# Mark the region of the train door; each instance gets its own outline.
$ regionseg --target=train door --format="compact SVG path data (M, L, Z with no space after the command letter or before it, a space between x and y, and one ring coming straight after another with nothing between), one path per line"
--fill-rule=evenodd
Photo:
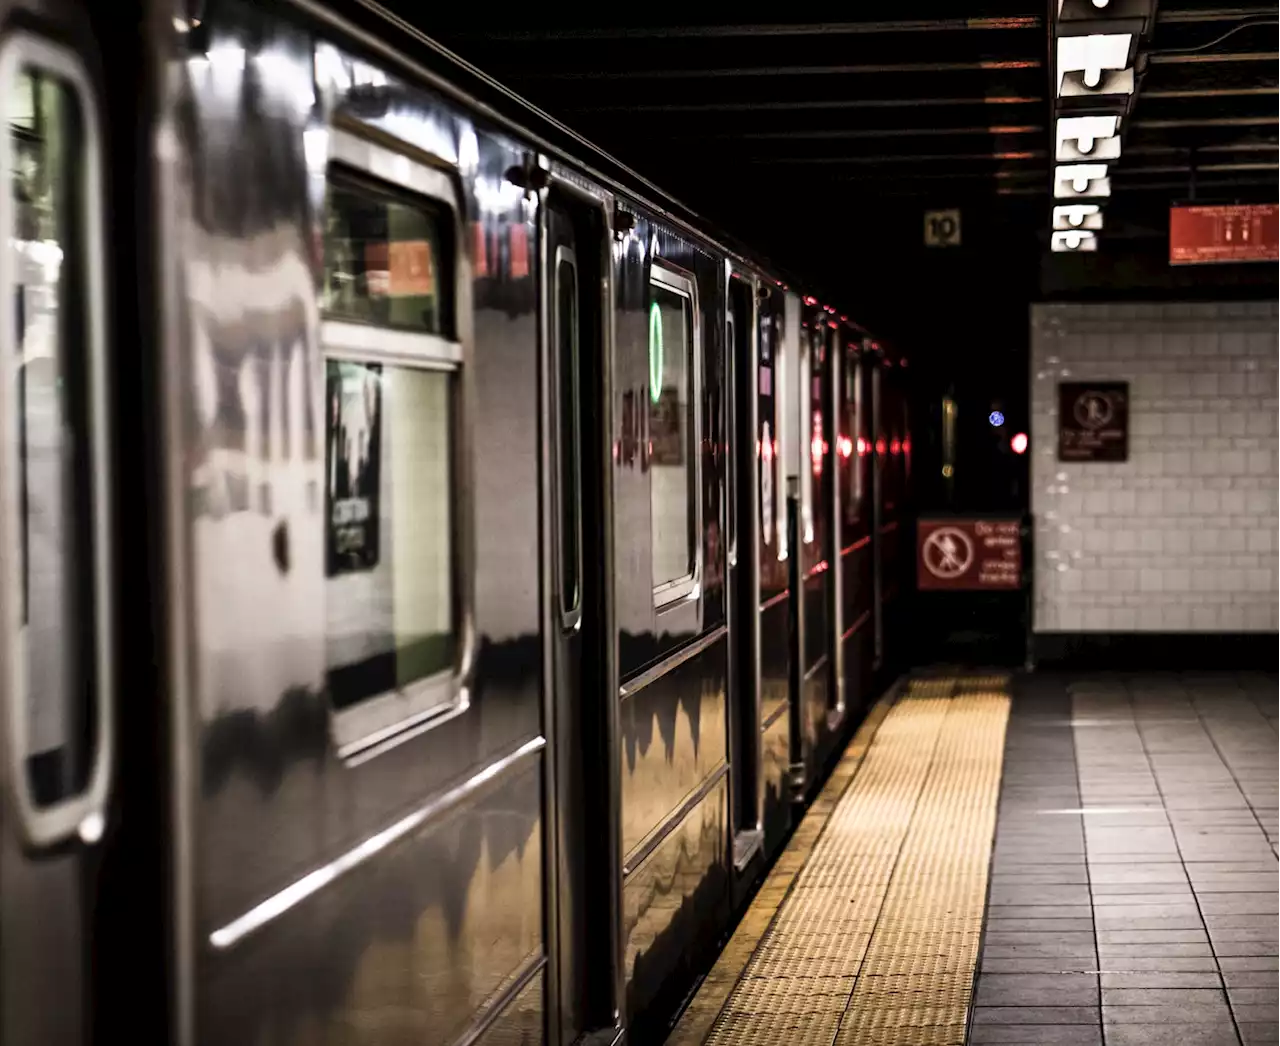
M736 275L729 280L726 319L726 376L730 442L727 507L729 628L730 757L733 774L734 862L736 869L743 870L763 845L763 832L758 613L759 595L757 516L756 416L755 286Z
M0 353L0 628L0 725L6 762L0 832L0 1044L58 1046L84 1041L89 1017L86 980L91 908L84 890L104 829L112 759L114 669L111 473L102 184L103 153L97 93L78 51L31 32L14 31L0 41L0 89L6 124L0 147L0 169L10 181L0 196Z
M598 209L554 188L547 197L544 231L544 313L547 421L552 554L546 626L551 639L550 733L554 741L553 776L547 814L553 826L555 868L547 881L556 885L548 908L553 914L556 999L550 1009L558 1023L549 1040L569 1044L590 1030L613 1025L618 1008L612 976L616 966L616 822L609 771L613 751L606 649L604 475L610 464L603 453L604 358L603 225Z
M805 755L810 782L825 759L831 730L835 723L833 692L831 609L830 602L831 561L830 448L831 421L828 409L828 337L830 333L822 311L815 312L802 336L800 398L801 409L800 450L801 527L798 569L800 694L807 749Z
M873 555L870 520L871 508L869 469L872 447L868 418L869 399L866 389L865 367L861 364L860 344L856 339L846 340L841 352L840 393L841 428L840 449L840 534L841 630L840 645L845 685L843 701L859 709L871 691L873 594Z
M883 390L879 354L873 354L867 371L870 383L871 423L870 428L872 468L872 500L873 510L872 525L873 547L873 615L874 622L873 671L879 671L884 661L884 620L885 612L884 597L886 582L884 567L884 548L885 544L884 523L885 474L887 450L883 436Z
M747 401L753 405L751 432L745 450L750 457L753 492L751 511L755 550L753 628L757 651L755 681L759 695L761 743L761 782L766 849L771 853L781 841L790 823L788 780L791 760L789 702L791 663L788 626L790 612L786 477L781 451L786 379L783 346L783 293L773 291L759 298L753 367L745 378L752 383Z

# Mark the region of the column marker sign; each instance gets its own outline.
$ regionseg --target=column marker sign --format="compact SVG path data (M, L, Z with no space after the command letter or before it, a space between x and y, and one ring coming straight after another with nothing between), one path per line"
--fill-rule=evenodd
M925 212L924 239L925 245L933 247L959 246L961 242L961 215L959 209Z
M921 590L1016 590L1022 585L1022 551L1021 520L1015 519L922 519L917 524L917 587Z

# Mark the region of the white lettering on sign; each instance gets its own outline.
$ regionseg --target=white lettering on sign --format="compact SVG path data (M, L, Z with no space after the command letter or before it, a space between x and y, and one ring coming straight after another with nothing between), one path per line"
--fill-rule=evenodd
M939 211L926 211L924 217L924 241L926 246L937 247L961 245L961 216L959 208Z

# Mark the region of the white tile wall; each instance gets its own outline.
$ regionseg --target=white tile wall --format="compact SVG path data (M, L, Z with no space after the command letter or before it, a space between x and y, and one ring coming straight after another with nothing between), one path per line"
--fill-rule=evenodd
M1039 632L1264 632L1277 630L1277 468L1277 303L1039 304L1032 311L1032 508L1036 521L1034 629ZM1122 463L1064 463L1057 460L1057 384L1065 380L1128 380L1130 399L1129 461Z

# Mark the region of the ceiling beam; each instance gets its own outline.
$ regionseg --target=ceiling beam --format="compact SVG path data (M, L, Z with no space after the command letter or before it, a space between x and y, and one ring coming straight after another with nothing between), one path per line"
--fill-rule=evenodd
M1272 51L1262 52L1199 52L1183 53L1171 52L1165 53L1153 52L1148 57L1150 64L1190 64L1219 63L1267 62L1274 63L1280 58L1280 52Z
M1181 89L1177 88L1142 88L1139 99L1182 98L1236 97L1274 95L1278 93L1278 87L1274 85L1262 86L1217 87L1213 88L1202 87Z
M862 156L810 157L774 156L757 158L747 161L754 165L823 166L862 165L888 163L932 163L958 161L986 161L990 160L1013 161L1045 159L1047 150L996 151L969 153L904 154L893 154Z
M1215 117L1193 118L1153 119L1134 120L1131 127L1141 129L1168 129L1186 127L1226 127L1273 126L1280 123L1278 116L1248 116L1246 117Z
M1025 16L888 20L859 22L770 23L733 25L666 26L648 27L543 28L457 34L458 38L480 37L492 41L582 41L674 39L804 37L842 35L867 35L955 31L1034 30L1043 27L1042 19L1034 14Z
M853 129L807 130L768 132L697 134L698 139L771 141L792 140L846 140L892 138L1036 134L1046 132L1045 125L985 125L981 126L955 127L859 128Z
M1029 70L1040 69L1043 63L1038 59L1014 59L1010 60L985 60L962 62L938 62L882 64L774 66L745 67L741 68L655 69L616 71L566 71L539 69L520 73L521 80L633 80L710 79L747 77L822 76L870 74L914 74L934 72Z
M1275 4L1263 4L1244 7L1229 7L1177 10L1157 10L1156 24L1236 21L1278 15L1280 11Z
M884 99L868 98L821 100L758 102L724 102L616 105L569 104L563 107L567 111L647 113L702 113L776 111L781 112L861 109L1009 105L1042 105L1045 100L1042 96L1011 94L997 94L978 97L931 97Z

